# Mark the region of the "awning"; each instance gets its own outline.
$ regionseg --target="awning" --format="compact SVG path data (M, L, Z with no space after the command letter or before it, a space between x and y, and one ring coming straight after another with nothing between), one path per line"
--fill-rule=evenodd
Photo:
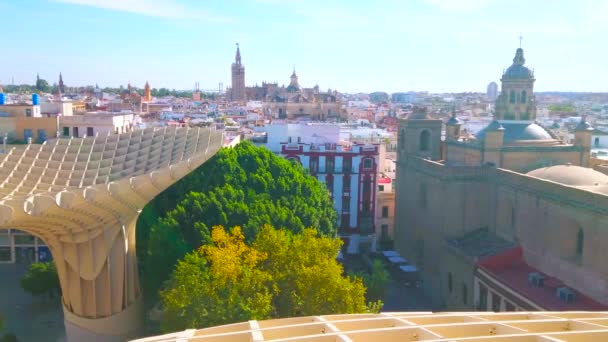
M416 266L414 265L404 265L399 267L401 271L408 273L418 272L418 270Z
M388 257L389 262L392 263L396 264L399 263L407 263L407 260L404 258L400 256L395 256L391 257Z
M400 256L398 252L391 250L387 251L383 251L382 254L386 257L391 257Z

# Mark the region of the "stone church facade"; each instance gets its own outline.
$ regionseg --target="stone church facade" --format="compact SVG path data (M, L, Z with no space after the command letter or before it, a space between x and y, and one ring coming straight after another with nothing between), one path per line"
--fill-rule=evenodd
M245 68L241 60L240 50L237 43L236 59L231 68L232 86L227 89L226 98L233 102L258 101L263 102L263 110L265 115L278 119L295 119L304 117L319 120L342 118L347 118L347 114L337 92L330 89L326 92L320 91L318 84L311 88L305 88L301 87L294 67L288 87L280 86L276 83L263 82L261 86L245 87Z
M534 75L524 64L523 49L518 49L512 65L503 75L501 93L496 102L495 120L473 139L465 140L460 135L460 121L453 115L446 123L429 117L424 110L419 109L400 122L398 149L396 204L395 248L419 269L424 291L430 295L437 309L492 310L591 310L608 308L608 253L605 248L608 236L608 176L588 167L592 127L584 120L576 128L574 145L563 143L534 121L536 113L533 91ZM445 126L445 141L441 136Z

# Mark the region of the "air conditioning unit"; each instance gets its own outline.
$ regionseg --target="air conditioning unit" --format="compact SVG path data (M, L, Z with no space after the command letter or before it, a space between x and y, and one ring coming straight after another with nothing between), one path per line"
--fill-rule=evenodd
M533 286L538 287L543 287L544 285L544 277L541 273L537 272L532 272L528 274L528 280Z
M571 288L567 287L560 287L556 289L556 293L559 298L563 301L567 303L574 303L576 299L576 293Z

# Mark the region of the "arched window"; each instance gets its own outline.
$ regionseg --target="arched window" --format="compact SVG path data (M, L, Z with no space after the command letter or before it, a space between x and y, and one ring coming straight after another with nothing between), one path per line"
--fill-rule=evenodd
M516 102L516 95L514 90L513 89L510 93L510 98L509 102L513 104Z
M419 142L419 150L422 151L428 151L430 148L430 135L429 131L425 130L421 132Z
M527 94L525 90L524 89L521 93L520 102L522 103L526 103L527 99Z
M577 234L576 253L576 256L577 260L581 261L583 256L584 248L584 233L582 229L579 229L579 230Z

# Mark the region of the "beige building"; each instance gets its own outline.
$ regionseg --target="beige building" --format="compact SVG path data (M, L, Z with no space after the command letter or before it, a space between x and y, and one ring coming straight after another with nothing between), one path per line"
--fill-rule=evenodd
M0 111L2 117L42 117L40 105L36 105L24 103L25 104L6 104L0 105Z
M5 104L0 106L0 134L2 137L7 136L7 143L22 143L27 142L31 139L32 142L42 142L56 134L58 126L58 119L56 116L48 117L42 115L40 105L26 104Z
M495 120L472 140L463 140L460 136L460 122L454 115L446 124L446 139L441 141L442 121L429 118L424 111L418 110L400 123L398 150L395 249L418 266L425 291L430 295L438 308L462 309L529 310L537 308L568 310L608 308L608 268L606 264L608 235L608 176L589 168L589 156L592 128L583 120L576 129L574 145L562 143L532 120L536 117L532 85L534 81L532 73L523 64L523 50L518 49L513 64L503 75L501 93L497 100ZM521 248L520 256L494 267L483 266L488 258L495 258ZM551 280L540 286L535 285L536 276ZM530 296L530 292L539 295L525 302L516 299ZM487 281L482 284L480 274L484 273Z
M60 135L64 137L73 137L94 136L100 134L104 134L113 133L118 134L130 132L136 129L137 125L140 121L139 115L132 113L100 113L89 113L67 117L61 117L59 121L60 125Z
M376 234L377 248L382 250L393 249L392 244L394 237L395 202L395 193L393 187L393 179L386 177L378 178L377 191L377 200L375 217L376 227Z
M73 104L71 101L56 101L52 102L46 101L42 101L40 105L42 115L47 116L58 116L56 115L65 116L72 116L74 111Z

